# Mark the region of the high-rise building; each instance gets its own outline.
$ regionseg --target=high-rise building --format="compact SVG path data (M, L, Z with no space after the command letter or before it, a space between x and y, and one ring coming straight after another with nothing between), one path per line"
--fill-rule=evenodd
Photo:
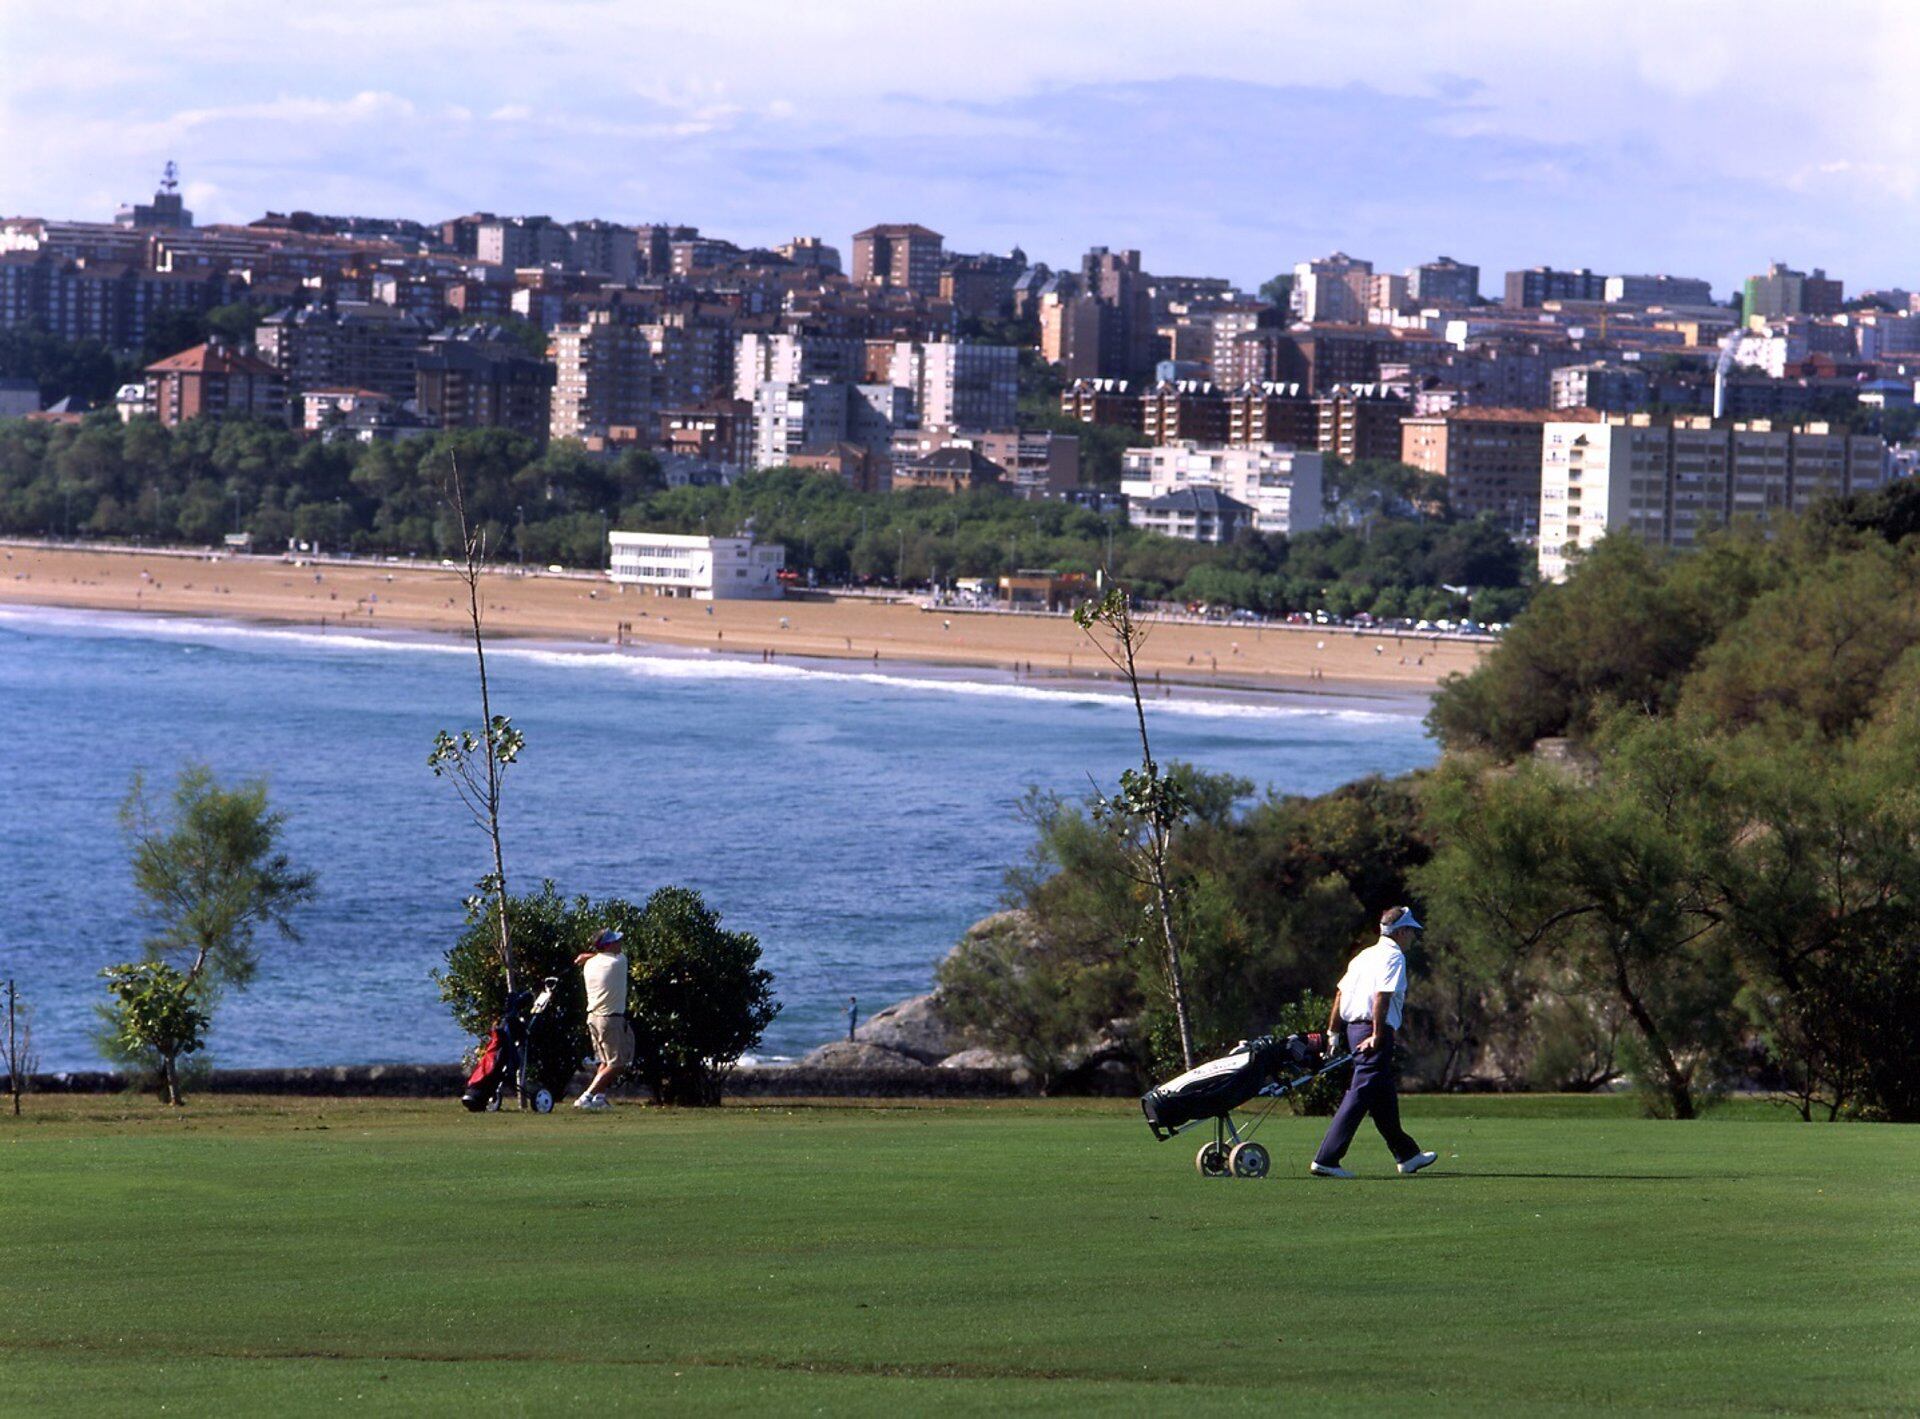
M756 389L753 401L753 462L756 467L781 466L789 456L822 449L847 440L851 385L823 380L766 381Z
M733 365L733 397L752 402L760 386L768 382L795 383L819 380L855 384L865 379L866 342L858 338L804 334L747 332L739 337Z
M554 366L531 356L490 328L470 326L440 332L430 337L415 362L415 399L421 416L442 429L496 427L513 430L545 444L550 432L552 392L556 379Z
M1641 306L1707 306L1713 304L1710 282L1703 279L1654 274L1650 275L1621 275L1604 278L1604 298L1608 303Z
M1810 423L1799 429L1776 428L1768 421L1728 422L1702 416L1660 421L1640 413L1581 423L1549 422L1543 428L1539 568L1543 580L1564 580L1576 555L1610 532L1623 532L1659 547L1690 549L1711 531L1739 521L1764 521L1780 513L1804 510L1820 499L1873 489L1886 481L1887 449L1882 439Z
M432 329L430 322L384 303L341 301L334 305L280 311L262 321L255 331L255 345L261 357L279 369L291 395L318 388L353 388L378 392L397 404L415 396L415 363Z
M660 405L652 340L645 328L621 322L614 311L596 309L584 321L559 323L551 334L555 362L555 381L551 402L550 433L554 440L602 437L614 426L653 430Z
M1743 316L1748 322L1756 318L1771 320L1804 315L1829 315L1838 313L1844 303L1843 282L1827 277L1823 269L1816 267L1810 275L1791 269L1783 263L1772 262L1765 274L1749 277L1745 283L1743 299Z
M1488 515L1511 536L1532 538L1539 529L1543 430L1548 422L1574 422L1569 414L1547 410L1487 408L1474 407L1403 419L1400 461L1446 479L1448 504L1455 515L1467 519Z
M1015 348L964 341L895 342L890 356L888 382L911 391L917 417L922 425L974 430L1006 428L1015 424L1017 408L1018 352Z
M1370 298L1373 266L1371 261L1357 259L1337 250L1324 259L1296 263L1290 298L1292 312L1297 319L1311 323L1359 323L1364 321Z
M484 263L514 268L540 266L552 263L566 263L571 253L572 241L566 228L545 215L490 219L478 224L475 233L475 259Z
M637 232L632 228L596 219L570 223L564 229L568 239L567 254L561 259L571 268L601 276L623 285L634 280L638 269Z
M854 234L852 281L857 285L875 285L909 290L925 296L937 296L943 253L942 235L918 224L880 224Z
M1605 299L1606 277L1585 268L1558 270L1546 266L1506 273L1503 304L1510 309L1535 309L1549 301L1601 301Z
M1424 307L1457 308L1473 306L1479 302L1479 267L1443 255L1431 262L1424 263L1407 271L1408 295L1415 304Z

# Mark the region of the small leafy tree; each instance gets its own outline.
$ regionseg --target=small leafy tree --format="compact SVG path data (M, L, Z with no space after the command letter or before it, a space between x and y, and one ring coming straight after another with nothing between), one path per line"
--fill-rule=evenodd
M1140 689L1137 658L1147 632L1134 618L1126 589L1114 586L1101 600L1084 602L1074 609L1074 621L1125 679L1131 695L1142 752L1141 767L1123 771L1117 794L1095 793L1093 815L1128 847L1124 857L1130 877L1152 893L1148 914L1157 935L1166 988L1173 1009L1182 1059L1187 1069L1194 1065L1194 1041L1177 920L1177 890L1169 867L1174 833L1192 807L1177 777L1162 772L1152 752Z
M723 929L720 917L691 888L663 887L651 895L626 939L632 974L629 1003L636 1039L636 1069L658 1099L669 1104L717 1105L726 1076L741 1056L755 1046L780 1009L772 994L772 974L759 966L760 949L755 936Z
M113 1051L123 1057L149 1057L156 1060L164 1101L171 1106L182 1105L178 1076L178 1060L203 1047L211 1016L198 1002L201 994L187 976L162 961L148 961L107 967L103 972L112 1001L99 1007Z
M498 932L497 946L508 993L517 987L500 819L504 770L517 761L525 740L507 717L493 714L485 655L481 579L486 550L486 528L470 520L457 459L452 459L446 496L457 518L462 554L460 574L466 589L470 628L475 649L483 727L481 731L437 732L428 762L435 776L449 780L478 825L489 835L493 870L478 883L481 891L495 897L494 921Z
M1330 1116L1335 1112L1345 1091L1346 1079L1344 1071L1336 1070L1290 1092L1286 1097L1289 1108L1297 1115ZM1280 1010L1271 1031L1278 1036L1310 1033L1324 1029L1332 1004L1330 999L1309 991Z
M183 1002L153 1007L155 1020L177 1020L189 1007L209 1014L220 989L244 989L258 970L258 932L268 928L289 942L299 940L292 913L314 895L314 875L296 868L282 845L286 817L269 809L266 781L255 780L225 789L204 764L183 769L165 809L157 808L148 798L143 777L136 775L120 815L132 844L133 881L158 929L145 941L145 965L167 965L173 976L141 976L138 987L162 1001L176 976ZM188 1049L168 1055L156 1045L129 1044L140 1032L128 1033L110 1016L103 1044L114 1059L162 1066L170 1102L180 1101L174 1061Z

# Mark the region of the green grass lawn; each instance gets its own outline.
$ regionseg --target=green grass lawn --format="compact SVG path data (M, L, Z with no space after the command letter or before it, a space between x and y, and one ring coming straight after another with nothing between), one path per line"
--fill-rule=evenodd
M1920 1129L1796 1125L1759 1105L1693 1124L1641 1121L1624 1101L1410 1100L1408 1126L1442 1161L1423 1176L1399 1179L1370 1130L1354 1148L1351 1184L1303 1176L1320 1123L1278 1116L1262 1130L1276 1164L1265 1181L1203 1182L1191 1168L1197 1136L1157 1145L1128 1104L1019 1104L470 1116L448 1104L203 1100L173 1116L144 1101L31 1098L25 1119L0 1118L0 1410L10 1413L587 1412L1279 1412L1575 1412L1912 1413L1920 1402Z

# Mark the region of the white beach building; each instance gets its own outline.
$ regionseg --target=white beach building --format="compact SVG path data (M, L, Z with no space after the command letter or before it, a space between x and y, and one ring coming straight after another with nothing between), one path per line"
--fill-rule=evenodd
M658 595L700 599L777 599L783 594L779 574L784 566L784 547L778 544L758 544L750 537L718 537L618 531L610 533L611 553L610 578L617 583L639 587Z

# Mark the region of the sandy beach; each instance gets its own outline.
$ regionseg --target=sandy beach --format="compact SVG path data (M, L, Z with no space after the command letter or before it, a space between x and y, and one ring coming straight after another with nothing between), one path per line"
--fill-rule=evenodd
M1046 677L1112 672L1085 635L1066 617L963 612L847 596L709 603L661 598L592 578L510 569L483 578L486 622L491 634L567 641L664 645L758 658L765 655L983 668ZM51 548L14 544L0 548L0 603L230 618L281 624L458 633L465 630L465 587L455 572L436 565L293 562L279 558ZM1328 628L1156 622L1142 655L1142 669L1170 684L1347 697L1423 698L1449 672L1470 669L1487 650L1484 644L1444 638Z

